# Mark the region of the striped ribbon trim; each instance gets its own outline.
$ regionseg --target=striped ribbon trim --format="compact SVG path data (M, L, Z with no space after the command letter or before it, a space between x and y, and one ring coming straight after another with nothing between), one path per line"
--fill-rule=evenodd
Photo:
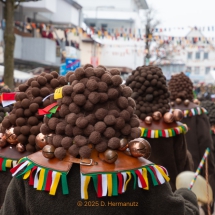
M204 114L202 113L208 114L207 110L205 108L201 107L197 107L187 110L182 110L184 114L184 116L185 118L190 117L197 115L199 115ZM175 111L173 110L175 109L171 109L171 112Z
M166 183L164 182L171 180L168 176L168 172L167 171L164 167L156 165L148 165L150 166L145 166L139 169L120 172L105 173L85 174L80 173L81 179L81 198L84 199L88 199L88 186L90 182L91 178L92 178L95 190L96 190L97 194L98 197L109 196L116 196L125 192L127 188L127 186L133 176L134 182L134 188L135 190L137 184L139 188L141 188L147 190L149 190L148 174L151 176L153 185L155 186Z
M164 137L166 138L178 135L179 134L186 133L187 131L185 126L181 125L179 126L178 126L174 128L159 130L152 130L141 127L140 126L141 132L141 137L154 138Z
M67 172L62 172L49 169L39 166L38 166L26 157L23 157L15 167L10 170L12 174L12 176L16 176L18 178L29 179L29 185L33 186L35 189L49 191L50 196L51 195L55 195L58 186L61 179L62 189L64 195L69 193L67 181Z
M0 157L0 171L6 171L8 167L9 169L16 166L17 162L17 160L15 160L7 158Z

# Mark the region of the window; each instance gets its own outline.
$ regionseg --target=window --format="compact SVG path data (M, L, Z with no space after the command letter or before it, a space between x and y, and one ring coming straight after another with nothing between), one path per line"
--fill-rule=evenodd
M188 52L188 56L187 57L188 59L192 59L192 52Z
M195 67L194 72L195 74L199 74L200 72L200 67Z
M200 59L200 52L196 52L196 59Z
M191 73L192 69L191 67L187 67L187 70L186 71L190 73Z
M210 67L206 67L205 70L205 75L209 74L210 70Z
M204 52L204 59L208 59L208 52Z

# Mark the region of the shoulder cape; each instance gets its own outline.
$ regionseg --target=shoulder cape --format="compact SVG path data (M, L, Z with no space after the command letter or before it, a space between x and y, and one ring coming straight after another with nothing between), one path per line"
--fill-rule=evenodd
M116 196L125 192L128 184L132 177L134 178L134 189L138 184L138 187L147 190L149 189L148 176L149 174L154 186L160 185L170 180L167 171L164 167L154 164L143 158L136 158L132 157L127 153L118 151L118 160L113 164L108 164L100 159L97 151L92 151L92 158L98 165L81 165L80 169L81 181L81 199L88 199L88 186L92 178L92 180L98 197L107 196ZM67 174L70 170L73 164L68 162L70 155L68 155L61 161L57 160L56 158L49 160L43 157L42 152L40 151L21 159L18 165L11 170L12 175L18 178L29 179L29 185L33 186L35 189L49 191L49 195L55 195L59 182L61 181L63 194L69 194L69 190L67 182Z

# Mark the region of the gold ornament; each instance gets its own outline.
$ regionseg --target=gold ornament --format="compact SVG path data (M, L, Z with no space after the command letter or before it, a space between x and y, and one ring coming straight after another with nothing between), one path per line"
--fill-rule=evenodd
M149 143L149 142L142 138L137 138L129 142L129 148L131 153L133 157L143 157L147 159L150 157L151 151L151 147Z
M157 121L161 119L162 118L162 114L158 111L157 111L153 113L152 118Z
M104 153L105 161L108 163L113 163L117 160L118 156L117 152L113 150L107 149Z
M54 158L54 154L55 148L53 145L47 145L43 147L42 152L43 156L49 159Z
M8 129L5 131L6 141L11 144L14 145L18 143L17 137L14 133L14 128L13 127L9 129Z
M173 112L173 116L175 121L181 121L184 117L183 112L179 109L175 109Z
M24 145L20 143L19 142L16 146L17 151L21 153L25 151L26 150Z
M5 147L7 144L6 138L4 134L2 133L0 133L0 147Z
M147 116L145 119L145 123L150 125L151 123L152 125L152 117L151 116Z
M187 106L188 106L190 102L187 98L184 102L184 105Z
M44 146L48 144L46 140L46 135L45 135L41 133L39 133L36 137L35 141L37 146L41 149L43 149Z
M179 97L178 99L177 97L176 102L178 105L181 104L182 101Z
M197 105L201 104L200 103L198 99L194 99L193 102Z
M124 138L120 140L120 146L119 150L121 151L125 151L128 147L128 140Z
M172 123L174 120L173 114L169 112L165 113L163 118L164 120L164 122L168 123Z

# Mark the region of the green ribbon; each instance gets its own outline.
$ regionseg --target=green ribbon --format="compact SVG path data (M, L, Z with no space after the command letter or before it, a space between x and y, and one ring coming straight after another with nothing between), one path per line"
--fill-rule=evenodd
M48 114L46 114L46 117L51 118L52 117L52 113Z
M143 137L147 137L148 129L145 129L144 132Z
M58 106L56 106L52 108L49 112L54 114L54 112L55 114L58 108Z
M42 189L43 190L45 190L46 184L48 173L49 170L45 169L44 178Z
M137 178L136 174L134 170L129 171L131 172L134 178L134 182L133 189L136 189Z
M63 194L66 195L64 194L69 194L68 185L67 181L67 177L65 176L68 176L64 173L62 173L61 182L62 182Z
M91 178L92 176L93 180L94 187L97 193L97 186L98 182L97 175L92 175Z
M172 135L175 136L176 136L176 134L174 130L175 129L171 129L172 131Z
M7 159L3 159L2 166L2 171L6 171L6 163Z
M152 181L154 186L158 185L158 183L155 176L154 175L154 174L150 168L146 166L147 171L149 172L152 178Z
M116 173L112 173L112 196L118 196L118 181L117 174Z
M162 130L159 130L158 133L159 133L159 137L162 137Z

